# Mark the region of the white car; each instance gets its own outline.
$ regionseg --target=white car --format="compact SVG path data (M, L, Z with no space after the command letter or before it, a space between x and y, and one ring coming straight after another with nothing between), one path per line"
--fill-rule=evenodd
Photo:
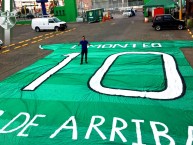
M124 11L122 15L125 16L129 17L134 16L135 16L135 10L131 9L128 9Z
M66 22L62 21L55 17L46 17L42 18L36 18L32 19L31 25L32 29L36 31L36 32L40 32L42 30L53 30L57 31L59 30L63 30L67 28L67 26Z
M3 41L1 39L0 41L0 49L1 49L3 45Z
M76 19L76 22L84 22L84 18L82 16L78 16Z

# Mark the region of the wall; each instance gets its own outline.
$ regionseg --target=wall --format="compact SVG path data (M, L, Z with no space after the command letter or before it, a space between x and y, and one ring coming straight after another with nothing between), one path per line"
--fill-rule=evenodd
M60 19L61 20L68 22L75 22L77 17L77 11L76 0L67 0L65 1L64 2L64 6L56 7L54 9L54 15Z

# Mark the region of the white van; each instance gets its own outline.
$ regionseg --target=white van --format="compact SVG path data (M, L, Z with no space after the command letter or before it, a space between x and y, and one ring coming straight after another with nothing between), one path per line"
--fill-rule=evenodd
M32 29L36 31L36 32L40 32L42 30L53 30L57 31L66 29L67 27L67 26L66 22L62 21L55 17L47 17L45 18L36 18L32 19L31 25Z

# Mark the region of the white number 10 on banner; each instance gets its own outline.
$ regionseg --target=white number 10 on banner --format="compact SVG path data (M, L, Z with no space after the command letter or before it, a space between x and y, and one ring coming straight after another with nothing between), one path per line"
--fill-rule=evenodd
M96 72L90 80L89 82L90 88L97 92L104 94L116 96L137 97L147 98L154 99L174 99L179 97L183 92L183 85L182 80L178 72L175 61L174 61L173 57L168 54L157 52L121 52L123 53L118 53L110 56L106 59L104 63ZM102 79L113 63L119 56L126 55L131 55L133 54L138 55L142 54L144 55L146 54L159 55L163 56L164 67L166 75L167 85L166 89L162 91L158 92L154 92L138 91L122 89L116 89L104 87L101 84ZM73 54L68 54L66 58L56 66L51 69L35 80L23 89L25 91L32 91L34 90L43 83L43 82L62 68L66 66L66 65L80 54L81 53L71 53Z

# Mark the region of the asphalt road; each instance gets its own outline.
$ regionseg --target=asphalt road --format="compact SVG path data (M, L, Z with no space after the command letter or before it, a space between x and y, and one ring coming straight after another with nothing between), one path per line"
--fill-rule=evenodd
M8 46L4 46L0 51L0 80L1 80L22 69L33 63L37 60L49 54L51 52L39 49L39 45L46 44L65 43L69 43L74 42L78 43L82 36L85 35L87 39L90 43L94 42L107 41L137 41L160 40L193 40L192 35L191 36L187 30L165 30L158 32L151 27L152 23L144 23L144 18L142 12L137 12L137 15L134 17L124 17L120 15L113 15L114 19L105 22L95 23L87 24L89 23L68 23L68 29L65 31L53 32L55 31L46 31L38 33L32 30L30 25L16 25L12 30L11 44ZM183 48L183 52L190 63L193 67L193 50L187 48ZM2 39L3 35L2 29L0 29L0 39Z

